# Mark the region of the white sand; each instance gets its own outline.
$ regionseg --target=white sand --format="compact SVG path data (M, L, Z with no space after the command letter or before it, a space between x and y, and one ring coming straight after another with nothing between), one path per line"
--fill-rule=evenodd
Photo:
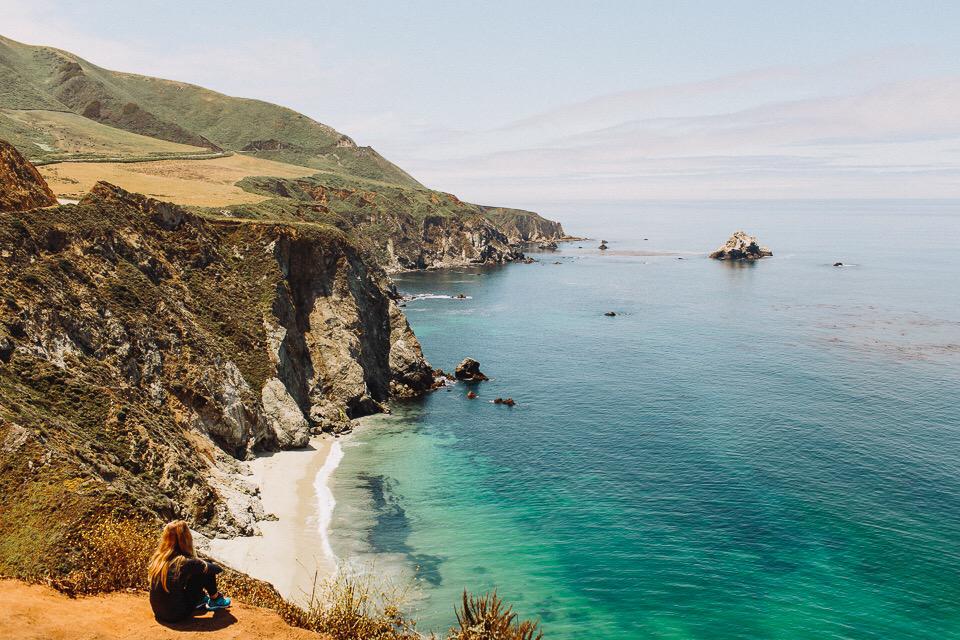
M271 583L285 598L301 604L308 602L315 580L321 581L336 572L337 562L330 545L328 531L335 503L327 482L343 455L339 442L330 437L313 438L307 449L278 452L259 457L249 463L253 474L252 480L260 487L265 512L275 514L279 520L259 522L262 536L240 537L228 540L214 539L210 544L211 556L238 570Z

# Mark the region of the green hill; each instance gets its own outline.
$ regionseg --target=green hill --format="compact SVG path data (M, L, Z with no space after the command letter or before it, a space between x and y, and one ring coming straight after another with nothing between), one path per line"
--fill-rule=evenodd
M107 70L70 53L50 47L26 45L0 36L0 110L71 112L92 121L118 129L168 142L213 150L243 151L272 159L308 166L325 171L414 187L422 186L411 176L382 157L373 148L357 146L348 136L293 110L261 101L228 96L190 84ZM21 140L25 138L22 124L14 118L0 116L0 138ZM22 149L32 160L43 160L49 142L33 141L35 148Z

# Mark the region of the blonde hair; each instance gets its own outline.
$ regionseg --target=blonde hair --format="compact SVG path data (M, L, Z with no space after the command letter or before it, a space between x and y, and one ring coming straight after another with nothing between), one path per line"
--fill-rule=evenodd
M195 557L192 535L186 521L179 520L168 523L164 528L158 546L151 558L149 565L148 574L151 587L160 584L164 591L168 591L167 582L170 566L175 559L181 556Z

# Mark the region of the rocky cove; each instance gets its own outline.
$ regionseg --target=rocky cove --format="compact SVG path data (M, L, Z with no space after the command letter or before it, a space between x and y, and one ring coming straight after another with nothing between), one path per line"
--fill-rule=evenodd
M0 279L4 283L0 317L0 459L6 507L2 524L4 539L29 543L39 530L52 529L42 553L23 554L18 542L0 551L0 570L24 576L54 573L73 531L89 519L112 513L158 521L184 517L196 531L210 537L254 536L267 514L245 463L260 453L304 447L316 434L348 431L358 417L388 411L388 400L418 397L435 386L435 375L397 303L398 295L365 234L350 234L332 225L300 220L217 219L99 182L79 203L0 214ZM397 245L420 259L388 262L385 267L507 261L521 254L518 243L553 231L514 225L502 230L488 220L459 219L452 223L429 219ZM26 172L26 181L43 180Z

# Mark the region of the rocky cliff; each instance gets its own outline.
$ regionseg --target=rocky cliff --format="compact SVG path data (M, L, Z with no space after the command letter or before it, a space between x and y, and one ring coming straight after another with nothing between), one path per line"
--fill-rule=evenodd
M0 491L0 570L24 571L24 563L54 561L60 534L97 511L118 510L164 518L183 517L208 535L252 533L262 513L254 490L235 474L237 462L257 451L304 445L311 431L344 429L356 417L383 410L389 396L417 396L431 387L432 373L406 320L392 299L383 272L367 262L342 232L320 224L214 221L101 182L78 204L0 216Z
M43 178L32 164L25 159L13 146L4 141L0 140L0 212L7 211L18 211L55 205L57 201L53 193Z
M531 242L559 240L564 237L563 226L531 212L513 209L494 208L463 202L454 195L432 190L369 183L341 176L318 174L302 179L247 178L238 183L244 189L274 199L265 203L233 207L228 211L232 216L256 218L269 217L324 222L355 236L371 257L388 271L395 271L510 262L522 258L524 245Z
M499 228L504 233L511 244L519 245L528 243L557 241L567 236L559 222L548 220L534 213L515 209L503 208L485 208L485 216Z

